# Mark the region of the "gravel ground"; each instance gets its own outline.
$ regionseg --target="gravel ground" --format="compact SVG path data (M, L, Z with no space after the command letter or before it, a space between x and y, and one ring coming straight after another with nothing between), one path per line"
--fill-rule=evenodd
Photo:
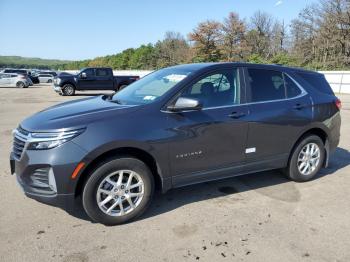
M323 170L315 180L305 183L296 183L288 181L277 171L265 172L172 190L164 195L157 194L149 210L137 221L122 226L109 227L92 223L82 211L73 216L60 209L45 205L25 197L10 174L9 165L9 153L11 149L11 131L25 117L56 103L93 94L82 93L72 98L62 97L56 94L49 85L38 85L29 89L0 88L0 194L1 198L0 221L0 261L264 261L350 261L350 177L350 95L338 96L343 100L342 121L342 135L339 147L331 159L329 168Z

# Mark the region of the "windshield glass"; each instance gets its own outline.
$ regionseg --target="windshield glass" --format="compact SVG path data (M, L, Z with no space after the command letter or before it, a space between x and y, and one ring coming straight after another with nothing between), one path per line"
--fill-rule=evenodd
M165 68L152 73L131 84L125 88L118 92L113 96L112 100L121 104L136 105L152 103L161 97L174 86L181 81L187 77L192 71L188 69L178 68Z

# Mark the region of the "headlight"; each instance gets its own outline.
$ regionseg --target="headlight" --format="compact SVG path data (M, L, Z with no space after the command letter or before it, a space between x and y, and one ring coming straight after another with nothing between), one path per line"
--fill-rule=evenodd
M61 79L60 78L56 78L55 81L56 84L59 85L61 81Z
M38 133L31 133L30 136L30 142L27 149L30 150L41 150L50 149L58 146L70 140L79 135L85 131L85 129L77 129L79 130L67 131L60 132Z

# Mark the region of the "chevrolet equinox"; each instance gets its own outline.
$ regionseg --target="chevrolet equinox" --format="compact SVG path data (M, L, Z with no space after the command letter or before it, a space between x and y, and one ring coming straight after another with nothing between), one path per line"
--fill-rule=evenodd
M100 96L66 102L41 111L26 119L13 131L14 139L10 160L11 170L27 196L42 202L68 209L74 208L75 199L80 195L85 212L94 221L109 225L124 223L141 215L147 208L156 189L165 192L169 189L207 181L226 178L265 170L280 169L292 180L299 182L307 181L313 178L321 168L327 166L330 155L338 145L340 134L340 103L322 74L305 70L274 65L258 65L243 63L204 63L174 66L156 71L111 96Z

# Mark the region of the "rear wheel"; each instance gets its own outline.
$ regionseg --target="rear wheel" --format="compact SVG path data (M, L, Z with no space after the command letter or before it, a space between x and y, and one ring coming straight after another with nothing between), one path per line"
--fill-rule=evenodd
M84 186L83 193L83 205L86 212L92 220L107 225L115 225L127 222L141 215L147 208L151 201L154 189L154 180L151 172L144 162L134 158L124 157L107 161L98 167L91 175Z
M16 83L16 87L20 88L24 88L27 86L22 82L20 81Z
M75 90L74 86L70 84L67 84L63 86L62 91L63 95L68 96L73 96L75 94Z
M290 159L289 164L286 170L286 174L290 179L298 182L302 182L307 181L313 178L319 171L322 167L324 161L325 155L325 151L324 144L320 137L313 135L309 135L300 141L294 150Z
M52 83L52 79L48 79L47 83Z

